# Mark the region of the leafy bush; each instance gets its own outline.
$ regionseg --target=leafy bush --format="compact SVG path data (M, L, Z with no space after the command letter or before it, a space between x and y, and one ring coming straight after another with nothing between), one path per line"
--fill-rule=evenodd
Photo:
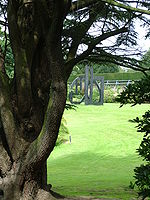
M98 102L100 97L99 94L98 89L94 88L93 89L93 102Z
M134 105L144 103L149 103L150 101L150 76L148 76L144 78L139 81L138 81L133 84L129 84L127 88L126 86L126 90L123 91L119 96L117 100L122 103L120 104L123 105L127 103L132 103Z
M61 123L58 136L56 143L56 147L57 146L68 141L68 139L66 139L66 135L69 134L69 131L67 127L67 122L63 116L61 122ZM69 103L70 104L66 103L65 108L67 110L76 110L77 108L77 106Z
M138 186L139 190L138 194L143 197L141 198L144 199L147 197L150 197L150 165L148 164L145 165L141 165L140 167L136 167L134 170L135 174L135 176L134 176L136 180L135 183Z
M113 88L109 86L107 86L106 88L105 86L104 95L104 103L115 103L116 102L116 98L122 91L124 87L115 87Z
M122 92L124 87L118 87L120 86L115 87L105 86L104 93L104 103L113 103L117 102L116 99L117 96ZM78 91L78 94L75 94L75 89L73 89L73 100L76 102L81 102L79 101L83 98L84 94L84 90L82 91ZM95 86L93 89L93 102L98 102L100 97L99 94L98 90Z
M61 123L61 125L59 130L59 134L56 142L56 146L57 146L68 141L65 137L68 133L69 135L69 132L66 125L67 125L67 123L64 117L63 116Z
M138 128L138 132L140 132L144 133L143 139L138 149L137 150L138 154L142 157L145 162L146 160L145 164L143 164L140 166L135 168L134 170L135 174L134 176L136 180L135 183L139 189L139 195L143 197L144 200L146 197L150 197L150 111L147 111L142 117L142 119L137 118L132 121L138 123L137 128Z
M123 89L123 87L113 87L107 86L106 88L105 86L104 93L104 103L115 103L116 101L116 97L120 94ZM97 89L95 87L93 90L93 101L95 102L99 100L99 93Z
M117 95L117 90L116 92L113 88L106 88L104 91L104 103L113 103L117 101L115 99Z

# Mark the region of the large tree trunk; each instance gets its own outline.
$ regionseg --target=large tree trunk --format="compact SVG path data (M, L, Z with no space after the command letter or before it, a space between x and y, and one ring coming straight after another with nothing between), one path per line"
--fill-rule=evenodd
M66 92L67 81L63 58L61 50L61 35L65 14L70 2L57 0L41 1L24 0L20 1L9 0L8 9L8 16L9 30L12 47L15 60L15 75L11 85L4 70L0 69L0 114L1 118L0 141L0 188L3 192L3 198L6 200L15 200L52 199L50 192L50 188L47 184L47 172L46 161L53 149L57 138L60 124L66 101ZM0 61L3 65L3 60Z

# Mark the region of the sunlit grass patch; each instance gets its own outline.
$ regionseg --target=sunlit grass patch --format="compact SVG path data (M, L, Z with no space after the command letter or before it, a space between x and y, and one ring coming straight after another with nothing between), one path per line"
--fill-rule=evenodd
M68 196L92 196L106 198L116 198L125 200L132 199L138 194L129 188L130 181L133 181L133 169L141 163L141 161L136 152L142 138L141 133L137 133L135 126L136 124L129 122L129 120L142 115L149 107L149 105L144 105L132 107L128 105L122 108L119 108L119 104L104 104L104 106L91 106L79 105L76 111L73 110L65 111L65 119L67 120L67 124L72 140L71 144L68 142L57 147L55 149L48 160L48 181L52 184L55 191Z

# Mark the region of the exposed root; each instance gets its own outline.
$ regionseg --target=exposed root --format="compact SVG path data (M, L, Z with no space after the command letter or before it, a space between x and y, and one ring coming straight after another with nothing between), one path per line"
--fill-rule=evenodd
M56 198L52 196L53 195L49 192L42 189L39 189L37 195L36 200L56 200Z

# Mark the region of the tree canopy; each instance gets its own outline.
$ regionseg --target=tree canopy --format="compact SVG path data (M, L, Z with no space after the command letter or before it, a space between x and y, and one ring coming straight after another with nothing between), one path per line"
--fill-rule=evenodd
M66 67L70 72L73 66L81 61L86 60L97 62L107 63L112 63L135 69L135 70L146 71L147 69L141 64L140 59L135 59L135 55L140 56L142 55L142 51L138 50L137 43L136 39L137 39L138 32L135 28L136 19L140 19L143 24L143 27L147 26L148 28L150 22L146 14L150 14L148 1L128 1L118 0L120 1L106 0L98 1L90 0L86 1L82 0L76 1L68 1L66 4L68 7L65 14L67 16L62 18L63 22L63 30L61 34L62 49ZM1 14L5 20L0 20L0 24L6 28L8 24L7 19L7 15L6 10L8 1L2 1L1 6ZM149 37L149 32L148 30L146 37ZM24 4L29 4L31 4L25 1ZM134 58L131 56L134 55ZM28 9L30 6L28 5Z
M142 57L142 66L147 67L149 70L150 68L150 48Z
M142 53L136 49L136 43L137 35L138 30L135 30L135 22L137 18L143 21L143 25L149 24L149 20L146 19L146 17L138 13L139 11L137 8L137 12L132 12L132 9L129 5L130 1L126 2L122 1L93 1L95 2L91 9L90 6L80 10L80 5L82 9L80 2L74 2L72 6L77 7L74 9L74 13L69 14L66 19L64 23L65 27L62 34L63 38L63 49L65 57L66 63L74 66L76 64L84 59L95 62L112 63L132 68L136 70L146 71L146 70L137 59L131 58L133 54L138 56ZM142 5L149 6L148 2L144 4L139 2L135 1L135 4L142 6ZM106 45L105 41L109 41ZM130 2L133 3L133 1Z

